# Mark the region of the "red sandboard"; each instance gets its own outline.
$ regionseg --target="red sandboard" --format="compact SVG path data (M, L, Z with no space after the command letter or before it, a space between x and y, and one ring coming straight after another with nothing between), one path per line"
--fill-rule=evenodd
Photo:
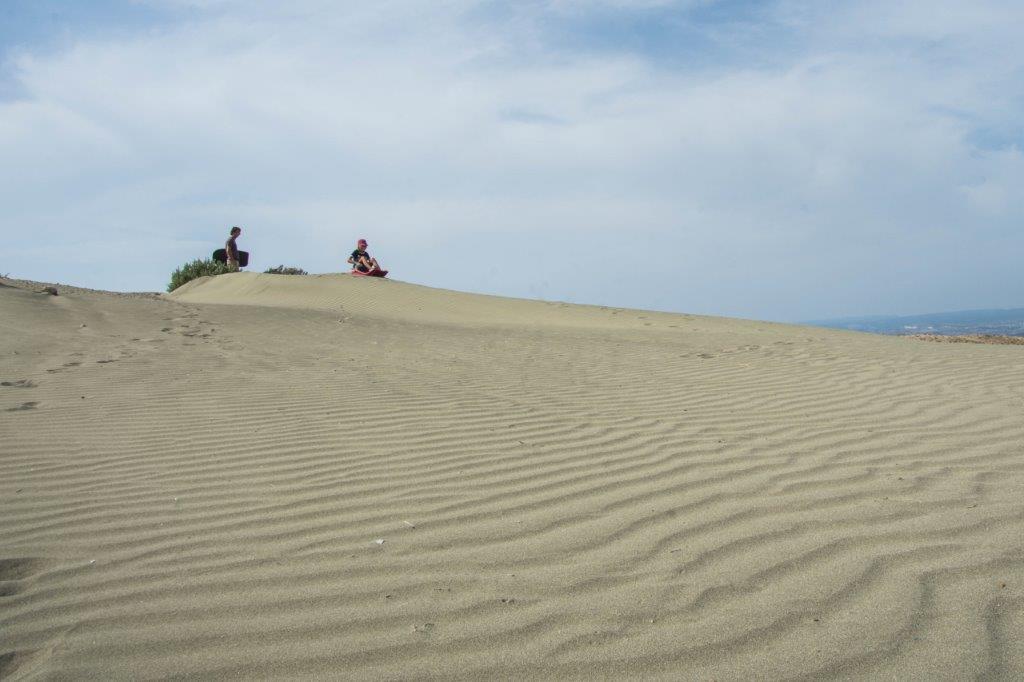
M376 270L369 272L363 272L356 270L352 270L351 274L355 276L370 277L386 277L389 272L386 270Z

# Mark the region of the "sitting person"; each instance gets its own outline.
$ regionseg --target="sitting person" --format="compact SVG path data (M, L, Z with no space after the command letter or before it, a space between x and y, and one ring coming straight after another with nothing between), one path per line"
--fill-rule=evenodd
M369 243L364 239L359 239L357 243L357 248L352 253L347 262L352 264L354 270L364 273L370 273L382 269L376 260L365 250Z

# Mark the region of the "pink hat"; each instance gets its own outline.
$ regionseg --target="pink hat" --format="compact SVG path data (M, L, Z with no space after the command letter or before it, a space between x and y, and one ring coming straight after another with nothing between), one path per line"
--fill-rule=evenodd
M360 238L357 242L357 244L368 244L367 240L364 238Z

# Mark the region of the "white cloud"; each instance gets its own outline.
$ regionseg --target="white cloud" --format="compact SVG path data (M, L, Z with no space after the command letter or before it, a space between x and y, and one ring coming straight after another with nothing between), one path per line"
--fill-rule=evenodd
M51 254L39 260L39 241L106 245L126 239L161 239L152 262L135 262L129 269L131 286L154 288L205 239L215 246L227 225L242 223L258 266L290 262L313 270L337 269L352 238L368 235L408 279L474 290L773 318L1019 304L1024 292L1005 254L1024 245L1008 228L1024 216L1017 194L1024 168L1011 140L1020 111L1024 55L1008 27L1021 11L1007 3L877 3L779 3L757 30L777 39L757 60L704 64L635 49L570 51L542 30L550 11L585 15L596 3L539 3L497 20L474 2L254 3L191 1L203 18L117 41L83 38L63 53L18 55L13 64L24 98L0 104L0 199L6 207L0 226L5 252L23 256L27 275L56 278L71 271L85 284L108 285L103 248L78 251L97 254L91 268ZM453 253L473 264L458 272L436 267ZM970 253L971 246L992 244L995 233L1010 241L993 253ZM935 267L946 266L950 284L935 285ZM643 277L621 276L640 261ZM680 22L694 3L680 3Z

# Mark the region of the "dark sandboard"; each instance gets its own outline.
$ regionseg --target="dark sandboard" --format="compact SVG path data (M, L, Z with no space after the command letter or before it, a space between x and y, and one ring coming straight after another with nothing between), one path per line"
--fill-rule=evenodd
M221 263L227 263L226 250L224 249L218 249L213 252L212 259ZM249 259L249 253L245 251L238 251L239 261L239 267L247 267Z

